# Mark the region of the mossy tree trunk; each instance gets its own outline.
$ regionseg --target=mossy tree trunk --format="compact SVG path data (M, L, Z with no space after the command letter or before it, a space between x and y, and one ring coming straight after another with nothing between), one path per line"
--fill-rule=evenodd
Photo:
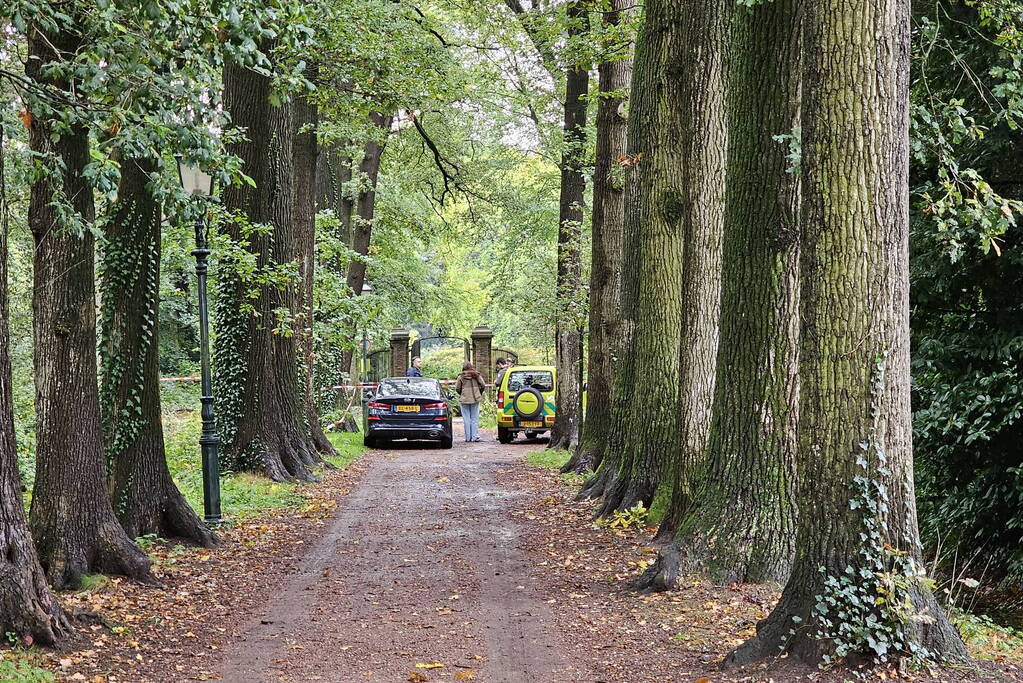
M581 472L596 470L600 465L607 442L615 396L613 392L615 364L623 361L621 304L623 239L625 222L625 182L621 161L627 152L627 123L624 112L632 68L632 59L612 54L613 59L601 63L599 67L599 94L596 123L596 162L593 179L592 239L589 312L588 383L588 402L579 446L561 471ZM613 0L603 18L604 25L609 29L619 26L631 4L630 0Z
M118 197L106 231L100 259L101 315L101 400L104 434L111 481L111 498L115 513L129 536L135 538L151 534L164 538L173 538L208 547L214 544L213 535L194 512L175 485L166 463L160 402L159 299L161 236L161 208L147 187L160 168L156 159L122 159Z
M644 73L646 41L645 31L642 27L637 34L634 55L634 64L630 88L630 109L627 121L626 155L617 162L624 177L621 302L617 314L619 324L621 359L614 364L611 395L624 397L634 394L634 377L635 367L633 349L637 302L639 294L640 283L634 272L635 265L638 261L640 245L640 202L641 178L644 171L643 156L654 103L652 88L647 88ZM615 504L607 505L603 503L615 500L614 487L627 485L632 469L632 454L627 448L630 434L631 400L618 400L611 405L606 444L601 462L595 474L581 488L578 498L602 498L602 514L615 509Z
M294 103L295 138L293 144L294 182L294 224L296 255L299 267L299 284L296 322L301 358L303 393L303 407L312 445L321 454L336 455L335 449L323 431L315 401L315 337L314 333L315 315L314 288L316 244L316 184L318 155L317 134L318 114L316 105L304 96L299 96ZM311 78L315 78L315 73L310 73Z
M7 201L0 203L0 632L13 634L22 643L29 638L39 645L58 645L71 633L71 626L56 598L49 588L30 533L24 510L15 434L8 319L9 315L7 280L7 236L8 226ZM4 161L0 158L0 198L6 198L6 189ZM4 145L3 132L0 128L0 150Z
M569 65L566 79L558 234L556 296L557 319L555 333L555 362L557 369L557 418L550 434L549 448L573 450L578 444L582 419L581 394L582 337L584 298L581 277L581 248L584 216L587 98L589 87L589 64ZM568 39L571 44L589 31L589 7L585 0L570 0L567 7Z
M242 262L264 274L283 271L294 276L295 254L293 139L293 106L271 103L271 79L231 62L224 67L224 101L234 123L247 129L247 139L233 144L230 151L242 159L244 172L255 181L255 187L234 185L224 189L223 205L241 219L227 223L226 232L237 248L251 255L228 254L221 260L215 355L219 422L227 469L260 471L275 481L315 479L311 468L321 461L306 429L295 337L281 328L294 324L298 286L292 281L251 282L243 273Z
M649 3L646 9L644 82L653 99L642 165L639 249L634 276L640 281L632 355L635 363L628 447L632 470L605 492L601 515L642 503L649 508L660 486L679 488L687 468L677 464L681 441L683 458L706 438L717 338L721 235L724 206L724 168L726 137L723 96L723 58L730 4L722 0L713 2Z
M799 447L799 517L796 553L792 574L774 611L758 625L757 634L728 658L734 664L783 653L814 663L845 650L851 658L875 658L869 639L834 636L835 627L849 621L862 628L868 614L899 634L886 642L892 658L920 646L939 659L966 660L965 646L925 585L912 576L878 603L884 574L907 576L921 566L914 494L910 399L908 301L908 146L909 0L852 0L842 3L805 4L802 135L801 308ZM909 599L916 614L897 613L893 606L902 604Z
M670 538L690 501L706 454L714 388L719 328L722 236L724 227L727 143L726 88L726 64L730 18L735 3L730 0L693 0L681 3L680 16L686 16L681 38L684 49L675 68L681 71L676 77L681 90L678 115L679 141L674 152L683 166L678 185L678 220L684 245L680 267L681 289L677 402L671 406L677 411L677 435L672 458L665 464L662 485L671 495L658 535ZM669 194L660 201L672 201Z
M105 457L97 380L94 239L90 229L95 217L92 189L85 180L83 170L90 160L88 129L78 124L56 127L42 103L31 102L30 148L49 170L32 184L28 222L34 241L33 326L36 417L36 477L30 512L30 527L47 579L56 588L76 587L85 573L119 574L152 582L148 558L129 538L115 516L107 494ZM72 85L49 74L46 65L81 48L81 37L65 32L47 33L36 25L29 29L27 76L42 86L68 91ZM55 196L71 210L65 214L55 206Z
M695 489L675 536L640 583L658 589L674 588L681 573L704 572L718 582L782 582L787 578L794 550L796 425L798 406L798 240L799 181L788 160L789 146L774 136L789 135L799 127L799 0L777 0L748 9L737 9L732 23L727 95L729 136L727 203L724 225L721 330L707 461L693 477Z

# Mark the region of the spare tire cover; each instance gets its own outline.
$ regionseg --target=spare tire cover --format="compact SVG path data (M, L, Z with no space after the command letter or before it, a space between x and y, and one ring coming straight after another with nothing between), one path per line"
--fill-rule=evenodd
M544 400L542 394L537 390L531 387L525 387L516 394L512 402L515 411L520 417L527 418L535 417L541 413L544 405Z

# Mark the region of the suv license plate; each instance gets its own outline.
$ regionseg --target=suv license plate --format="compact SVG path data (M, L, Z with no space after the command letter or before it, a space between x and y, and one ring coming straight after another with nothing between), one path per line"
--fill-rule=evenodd
M420 406L416 405L399 405L395 407L397 412L420 412Z
M543 427L543 423L539 421L524 421L520 422L520 427L538 428Z

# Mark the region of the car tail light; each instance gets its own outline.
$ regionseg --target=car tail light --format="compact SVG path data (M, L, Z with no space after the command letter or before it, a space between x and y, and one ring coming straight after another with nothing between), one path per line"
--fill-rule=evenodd
M378 402L372 402L372 401L367 404L369 409L374 410L388 410L389 412L391 406L389 404Z
M422 406L424 410L444 410L447 408L447 404L442 402L442 403L425 404Z
M497 395L497 409L504 409L504 391L499 391Z

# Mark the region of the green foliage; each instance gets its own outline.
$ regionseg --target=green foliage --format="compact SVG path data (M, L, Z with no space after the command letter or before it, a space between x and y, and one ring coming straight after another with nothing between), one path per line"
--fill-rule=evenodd
M25 660L17 650L13 652L0 653L0 679L8 683L39 683L55 681L56 677L52 673Z
M919 517L924 538L932 547L940 544L966 558L981 552L992 560L993 573L1013 581L1023 580L1023 506L1023 454L1017 446L1023 439L1023 395L1020 384L1023 361L1023 261L1021 235L1016 221L1021 197L1016 161L1023 146L1020 125L1021 44L1019 30L1020 5L999 0L943 0L915 8L911 144L914 191L911 236L914 436Z
M202 511L202 475L198 439L201 432L201 420L197 410L168 413L165 406L164 424L168 465L175 482L192 507L197 510ZM227 520L236 520L259 515L270 509L299 505L303 500L300 494L302 485L290 483L274 483L261 476L249 473L224 473L221 480L222 510ZM329 437L339 454L330 460L337 467L346 467L359 458L364 451L360 434L333 434Z
M1018 662L1023 661L1023 632L997 624L990 617L953 609L949 614L950 621L958 630L973 657L986 660L1011 661Z
M637 502L633 507L626 510L617 510L609 517L601 518L595 521L594 525L598 527L604 527L612 529L633 530L640 529L647 525L649 517L649 511L641 502Z

